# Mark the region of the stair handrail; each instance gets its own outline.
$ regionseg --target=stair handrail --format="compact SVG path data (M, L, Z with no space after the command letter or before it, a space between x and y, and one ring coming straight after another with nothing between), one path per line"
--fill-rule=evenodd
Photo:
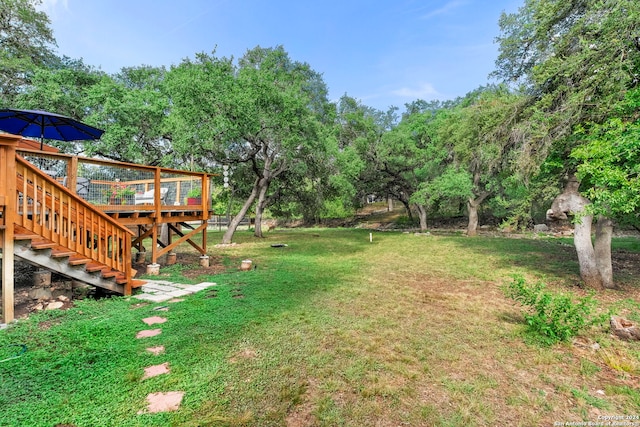
M20 156L16 153L16 191L17 209L15 217L15 224L19 225L87 258L101 263L124 274L127 285L125 285L125 294L130 294L131 289L130 284L133 277L131 269L131 238L133 232L83 199Z

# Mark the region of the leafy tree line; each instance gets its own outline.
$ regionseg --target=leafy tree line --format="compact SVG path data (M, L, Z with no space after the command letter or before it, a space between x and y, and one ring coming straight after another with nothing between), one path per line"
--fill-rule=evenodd
M511 227L522 227L544 218L574 218L576 225L576 247L583 279L590 287L612 287L610 241L614 222L638 227L638 119L640 63L640 5L634 0L525 0L517 12L500 16L499 52L493 77L500 83L484 86L450 102L417 100L397 110L378 111L345 94L338 102L330 102L322 75L307 65L291 58L282 46L249 49L241 58L226 58L203 52L170 67L132 66L112 75L77 60L54 55L55 44L46 15L36 11L37 0L1 0L0 11L2 106L44 109L71 116L106 130L100 141L60 147L67 151L141 163L178 167L185 165L216 173L226 164L234 171L232 190L219 195L236 204L234 221L222 241L231 242L236 225L249 210L256 215L256 236L262 235L260 218L267 209L280 216L300 216L310 221L354 211L369 194L398 200L423 231L428 228L430 216L467 216L467 235L476 235L481 215L498 218ZM595 247L591 242L591 221L596 223Z

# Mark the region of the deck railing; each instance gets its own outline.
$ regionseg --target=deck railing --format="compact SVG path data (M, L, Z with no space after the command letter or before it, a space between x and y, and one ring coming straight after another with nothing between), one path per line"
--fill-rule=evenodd
M164 211L192 209L200 211L208 211L211 204L211 175L200 172L181 171L165 168L127 163L56 153L46 153L35 150L20 149L17 153L35 166L91 204L104 211L124 211L128 210L147 211L160 210Z
M131 232L112 218L98 210L19 156L16 156L16 192L17 208L14 223L56 244L87 258L101 263L125 274L126 282L131 282Z
M173 217L203 222L201 226L185 233L173 226L180 238L161 250L152 244L152 263L157 262L158 257L182 242L187 241L204 255L206 251L206 227L211 205L211 174L184 171L19 148L22 138L16 135L0 134L0 247L2 251L0 279L2 298L2 317L5 322L12 320L14 299L13 276L14 225L20 226L84 257L94 260L125 274L125 293L131 293L132 272L131 265L132 233L125 224L134 225L138 223L124 221L123 217L143 219L145 226L137 240L149 235L156 240L160 223L170 223ZM189 238L202 231L202 243L199 247ZM188 200L191 193L200 193L200 199Z

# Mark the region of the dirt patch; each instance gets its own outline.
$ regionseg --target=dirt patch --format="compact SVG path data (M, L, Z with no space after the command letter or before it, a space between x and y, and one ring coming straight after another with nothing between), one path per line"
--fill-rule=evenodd
M233 364L237 363L242 360L252 360L257 358L258 357L258 353L254 350L250 348L245 348L233 355L229 360L229 362Z
M307 385L306 390L303 396L301 396L301 403L293 408L287 416L285 422L287 427L302 427L316 425L317 423L317 419L313 413L316 408L316 402L319 397L319 393L317 384L311 380Z

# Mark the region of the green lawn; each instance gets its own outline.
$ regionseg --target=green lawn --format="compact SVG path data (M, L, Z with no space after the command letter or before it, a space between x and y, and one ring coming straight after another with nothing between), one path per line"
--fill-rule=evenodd
M548 282L553 289L585 294L573 285L579 282L572 247L554 240L424 235L376 231L369 243L369 230L278 230L259 240L244 232L236 234L239 245L211 250L212 260L227 267L223 274L198 276L198 266L178 265L161 270L162 278L192 283L211 281L219 283L215 290L206 290L173 304L147 304L130 297L80 301L71 310L40 313L0 333L0 361L13 356L23 343L28 350L18 358L0 362L0 426L400 426L531 426L573 421L598 421L598 415L640 414L640 394L637 389L640 366L640 346L611 339L606 327L594 328L573 342L543 348L526 342L521 308L504 297L500 287L514 274ZM640 280L623 271L625 291L609 291L598 296L602 309L613 307L632 318L638 317L637 299ZM176 412L141 415L147 394L163 391L185 391L182 407ZM157 314L168 318L159 336L136 340L136 332L148 328L141 319ZM144 367L168 362L172 372L142 381ZM252 259L256 269L244 273L236 269L244 258ZM156 357L144 350L151 345L164 345L167 352ZM638 243L624 240L624 252L638 251ZM169 305L169 312L154 311L158 305ZM220 241L221 234L213 232L209 241ZM286 243L288 247L272 248L272 243Z

